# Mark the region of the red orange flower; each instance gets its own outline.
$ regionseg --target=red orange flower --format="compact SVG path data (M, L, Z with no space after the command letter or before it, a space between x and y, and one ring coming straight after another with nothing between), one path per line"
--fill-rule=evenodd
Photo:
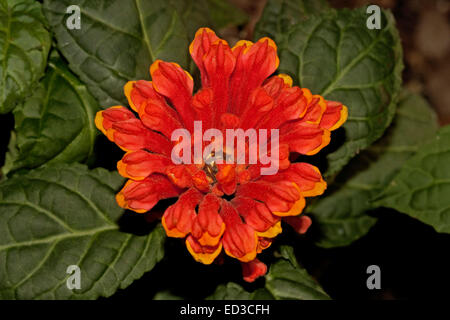
M342 126L347 117L347 108L340 103L326 100L322 96L312 94L308 89L292 86L292 78L283 74L272 76L279 64L276 45L270 38L263 38L256 42L240 41L232 48L209 28L200 28L188 50L200 70L202 87L193 95L194 82L191 76L176 63L157 60L150 67L152 81L129 81L124 88L125 94L134 113L123 106L115 106L98 113L95 120L97 127L127 153L117 165L120 174L129 179L116 198L121 207L141 213L151 210L159 200L177 197L177 202L168 208L161 219L168 237L184 238L188 250L197 261L210 265L221 252L242 261L245 281L252 281L265 274L267 267L255 257L269 246L282 229L281 220L291 224L297 232L304 233L311 223L310 218L300 215L305 205L305 198L322 194L327 187L317 168L307 163L290 163L289 153L313 155L330 143L330 131ZM279 172L273 175L261 175L260 170L264 165L259 161L255 164L175 164L171 159L172 148L180 141L171 141L172 132L183 127L193 133L194 121L201 121L203 132L210 128L225 129L279 129Z

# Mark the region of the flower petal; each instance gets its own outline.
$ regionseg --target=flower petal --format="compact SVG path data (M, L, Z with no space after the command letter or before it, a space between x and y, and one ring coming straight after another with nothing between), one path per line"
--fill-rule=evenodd
M191 107L191 103L193 88L193 80L190 74L181 68L178 64L165 62L157 59L150 67L150 71L153 82L153 86L156 91L166 97L173 105L179 114L185 127L192 132L193 128L194 112Z
M291 120L295 120L300 118L306 113L307 109L307 100L302 91L299 87L294 87L290 88L284 88L279 95L275 102L275 106L265 117L257 127L261 129L265 128L266 129L278 128L284 123Z
M195 209L197 205L200 201L202 199L203 195L194 188L192 188L182 194L176 203L167 208L162 218L162 224L166 232L167 236L172 237L183 238L191 232L193 224L196 218L196 214Z
M194 222L192 229L192 234L196 239L202 246L216 246L219 242L225 230L225 224L219 214L220 204L220 200L215 196L211 194L207 194L203 199L199 206L198 214Z
M166 177L158 174L154 174L141 181L128 180L124 187L122 189L116 196L117 203L123 208L132 210L139 213L147 212L153 208L159 200L175 197L180 194L180 189L176 188Z
M311 102L307 105L307 110L304 116L302 117L301 122L304 122L318 125L320 123L324 113L326 111L327 107L325 100L319 95L313 95L312 98Z
M278 217L274 216L264 203L255 200L250 198L244 197L235 197L232 201L233 205L248 225L252 227L257 233L263 233L267 231L280 220Z
M296 216L286 217L282 219L289 224L290 224L297 233L302 234L306 233L306 232L312 223L312 219L307 216L302 215L300 216Z
M257 247L258 239L254 230L247 224L243 223L236 210L227 200L223 200L221 210L221 214L226 226L222 241L226 254L243 262L248 262L255 259L257 252Z
M240 123L240 127L245 130L251 128L255 128L257 123L273 108L274 104L274 100L265 88L256 88L251 95L249 101L247 105L244 109L242 114Z
M321 120L320 125L321 127L332 131L340 127L347 119L348 115L348 111L347 107L338 102L330 101L326 101L327 108Z
M263 181L271 182L284 181L288 181L296 184L299 189L301 193L304 197L311 197L315 196L320 195L324 192L327 186L326 182L324 181L318 168L314 166L307 163L295 163L291 164L289 168L285 170L281 171L276 175L270 176L265 176L260 179Z
M203 246L190 234L186 239L186 245L188 250L194 258L197 261L207 265L212 263L220 253L222 249L222 242L220 242L215 246L212 247L208 246Z
M117 163L118 173L124 177L129 178L135 180L142 180L144 179L153 173L160 173L164 174L168 166L172 164L171 158L162 155L151 153L143 150L139 150L126 153L122 159Z
M240 115L242 114L251 94L253 90L262 85L263 81L275 71L280 63L277 54L277 48L274 42L268 38L262 38L253 44L248 41L239 41L232 49L233 53L236 57L236 66L233 74L231 78L231 88L230 92L231 101L233 101L230 112Z
M213 92L211 88L203 88L196 93L193 98L192 102L192 106L195 111L195 120L198 120L202 122L202 128L203 132L213 126L213 118L212 120L213 109L212 105L213 101Z
M301 195L298 188L292 183L288 181L282 181L270 182L259 181L255 182L251 182L239 186L236 193L236 197L247 197L265 203L271 212L287 212L300 200L304 202L304 199Z
M287 143L291 152L296 152L307 155L313 155L317 153L322 149L329 144L331 140L330 131L326 129L322 129L317 125L306 123L300 121L296 121L283 125L280 130L280 136L279 138L280 144Z
M189 51L194 61L200 70L202 82L202 86L205 88L209 86L208 76L205 70L204 61L205 56L210 50L212 44L219 40L214 31L208 28L200 28L196 33L194 39L190 45Z
M251 261L246 263L241 263L243 275L243 279L248 282L253 282L258 278L265 275L267 271L267 266L262 262L259 259L255 259Z
M213 112L212 116L214 124L219 124L220 116L227 111L229 100L229 91L230 77L234 69L236 60L227 43L223 40L217 40L217 42L211 45L209 52L204 57L203 62L207 75L209 87L212 89L213 95Z
M126 151L133 151L142 149L146 149L153 152L165 155L170 156L172 145L170 141L160 134L152 131L145 127L139 119L137 119L131 111L124 107L118 107L110 108L97 112L95 120L96 125L108 138L110 140L114 142L121 148Z

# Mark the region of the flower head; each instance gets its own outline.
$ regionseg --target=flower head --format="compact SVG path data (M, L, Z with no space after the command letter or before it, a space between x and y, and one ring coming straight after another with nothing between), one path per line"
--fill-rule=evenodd
M305 198L321 195L327 187L317 168L307 163L290 163L290 153L313 155L330 143L330 131L342 126L347 117L347 108L340 103L326 100L322 96L312 94L308 89L292 86L292 79L286 74L273 75L279 64L276 45L270 38L263 38L256 42L240 41L232 48L209 28L200 28L188 49L201 74L201 88L193 96L193 78L176 63L157 60L150 67L151 81L129 81L124 88L125 94L134 113L124 106L115 106L98 113L95 120L97 127L127 153L117 165L119 173L129 179L116 198L121 207L141 213L151 210L161 199L178 198L177 202L166 209L161 222L169 237L184 238L188 250L196 260L205 264L211 263L222 253L242 261L245 281L252 281L266 272L266 266L256 258L258 253L270 246L273 238L282 231L281 220L291 224L297 232L304 233L312 222L308 217L300 215L305 205ZM216 140L196 142L197 137L172 141L172 134L178 129L184 129L193 134L195 130L195 122L201 122L201 134L212 128L224 132L228 129L277 130L277 144L274 149L274 135L269 135L265 147L277 155L279 170L273 175L261 175L261 169L269 165L260 158L254 163L206 161L204 150ZM203 156L198 163L174 163L173 149L186 141L190 145L180 153L200 151ZM263 144L246 138L242 152L247 157L252 150L262 150ZM220 152L235 159L243 155L224 147ZM211 156L218 152L215 148Z

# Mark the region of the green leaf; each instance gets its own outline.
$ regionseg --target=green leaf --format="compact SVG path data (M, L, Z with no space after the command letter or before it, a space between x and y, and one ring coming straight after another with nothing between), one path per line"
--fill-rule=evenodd
M50 60L47 74L33 94L24 104L20 105L14 110L16 141L15 151L7 156L7 161L3 172L13 171L24 168L29 169L41 166L47 163L63 162L68 163L86 160L93 153L94 141L98 131L95 127L94 121L95 113L99 108L97 102L75 76L70 73L65 65L58 57L54 56Z
M71 166L60 164L30 171L26 176L17 176L0 184L0 262L0 299L93 299L99 296L110 296L119 288L124 288L150 270L163 256L164 230L159 226L146 235L140 236L119 231L118 219L122 216L124 210L118 207L114 199L115 191L123 184L123 179L118 174L99 169L89 171L86 166L75 164ZM69 290L65 284L69 276L66 272L68 265L78 265L81 270L81 289Z
M157 293L153 298L155 300L183 300L183 298L173 294L168 290L164 291L162 291Z
M271 265L268 274L265 275L266 280L265 287L258 289L253 292L247 292L240 286L234 283L230 283L218 286L214 294L207 298L213 300L272 300L274 299L281 300L285 299L290 300L326 300L331 299L320 286L307 272L303 267L298 264L294 254L293 248L288 246L282 246L280 249L280 259Z
M395 112L397 97L401 87L402 55L401 44L392 14L384 9L381 15L382 26L381 30L369 30L366 26L367 15L365 8L354 10L342 10L322 9L317 16L310 10L301 15L291 7L304 3L309 5L309 1L291 0L271 0L267 5L263 19L259 22L256 32L257 37L267 36L274 38L279 48L280 64L279 71L291 75L296 84L310 89L313 93L323 95L329 100L342 101L349 109L349 116L345 126L345 142L327 156L329 166L325 176L330 177L341 170L345 164L360 151L366 148L379 138L389 125Z
M243 287L235 283L231 282L225 285L219 285L211 296L207 297L206 300L273 300L274 298L267 289L263 288L256 289L255 291L251 292L246 291Z
M307 20L308 16L311 15L317 14L330 8L325 0L269 0L264 9L261 17L255 27L255 40L265 36L270 37L278 43L279 42L283 41L283 36L288 33L289 30L297 25L301 21Z
M229 0L207 0L208 3L211 19L213 21L216 28L222 28L230 26L236 26L244 24L248 20L248 16L241 10L230 3Z
M270 270L266 276L266 288L272 295L275 299L316 300L330 299L320 286L307 272L304 268L299 265L295 258L292 247L283 246L281 249L281 253L283 258L271 265Z
M231 282L225 285L219 285L213 295L209 296L206 300L252 300L252 293L246 291L239 285Z
M126 103L123 91L123 86L128 80L149 79L149 68L152 62L158 59L176 62L186 69L191 69L192 64L188 47L198 28L213 25L210 16L209 1L205 0L196 1L184 0L154 0L150 1L138 0L131 1L115 0L101 0L97 1L77 0L44 0L44 7L45 14L56 36L58 48L69 62L69 66L81 79L103 107ZM70 30L66 28L66 8L73 4L79 5L81 12L81 30Z
M322 235L317 244L324 247L345 246L365 235L375 222L375 218L368 216L366 212L374 207L370 200L385 188L408 159L426 142L432 139L438 129L436 114L422 97L404 92L400 100L392 126L386 132L382 139L351 161L338 176L324 196L317 200L312 206L308 207L308 211L314 216Z
M7 113L11 111L17 103L30 94L32 87L40 78L43 74L47 63L47 58L51 43L51 39L49 34L45 27L45 19L42 13L41 4L33 0L0 0L0 109L0 113Z
M381 193L376 199L374 205L392 208L409 215L423 222L432 226L438 232L450 233L450 125L440 129L432 141L419 149L417 153L403 165L400 171L391 182L388 188Z

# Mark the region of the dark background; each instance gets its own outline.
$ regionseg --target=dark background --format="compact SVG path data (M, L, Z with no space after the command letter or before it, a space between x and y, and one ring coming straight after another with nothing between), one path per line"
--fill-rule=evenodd
M380 208L369 213L380 219L367 235L347 247L324 249L315 246L312 241L317 235L313 227L305 236L299 236L287 228L271 247L260 256L264 262L270 263L273 252L279 244L286 243L294 246L298 260L320 283L328 294L335 299L441 299L449 296L450 282L450 261L449 257L450 235L436 233L433 228L398 212ZM330 0L333 7L358 7L369 3L392 9L402 38L405 60L404 85L414 92L423 94L438 114L441 124L450 124L450 22L450 0L380 0L376 1L354 0ZM216 285L233 281L250 291L262 286L264 280L260 279L250 285L242 280L240 264L233 259L225 259L222 265L205 266L194 261L181 240L169 238L166 243L166 253L164 259L151 271L124 290L119 290L111 299L133 298L150 299L159 291L166 290L188 299L202 298L214 292ZM246 27L222 30L221 34L231 43L243 38L249 38L265 4L265 0L229 0L249 14L250 20ZM14 126L13 115L0 115L0 166L3 162L10 133ZM112 170L122 153L118 150L111 154L111 145L101 136L97 148L108 150L109 154L100 152L101 158L96 160ZM150 226L144 220L145 216L128 213L123 218L122 225L137 233L145 233ZM381 290L368 290L366 286L366 268L373 263L381 268Z

